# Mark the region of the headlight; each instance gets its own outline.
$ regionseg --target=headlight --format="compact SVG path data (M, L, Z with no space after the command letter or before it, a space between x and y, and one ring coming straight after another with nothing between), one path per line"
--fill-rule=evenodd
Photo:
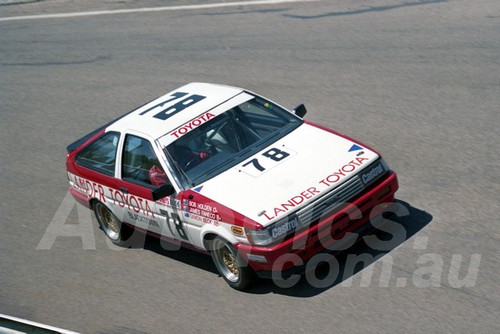
M277 241L280 240L282 241L286 236L297 229L301 225L297 216L295 215L290 215L268 227L264 229L260 230L250 229L246 229L246 234L249 241L253 244L259 246L265 246Z
M264 246L269 244L273 242L273 238L271 236L268 229L263 229L259 230L253 229L247 229L249 228L245 229L247 237L251 244L259 246Z

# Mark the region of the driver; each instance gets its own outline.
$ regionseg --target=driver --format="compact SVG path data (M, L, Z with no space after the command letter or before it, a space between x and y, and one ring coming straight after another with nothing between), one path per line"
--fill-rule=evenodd
M160 168L155 165L154 165L150 168L149 173L149 179L151 184L156 187L159 187L167 183L169 183L168 179L164 171Z
M196 152L191 149L185 145L178 145L174 143L169 149L169 151L173 158L183 169L190 168L196 166L210 157L210 154L206 151Z

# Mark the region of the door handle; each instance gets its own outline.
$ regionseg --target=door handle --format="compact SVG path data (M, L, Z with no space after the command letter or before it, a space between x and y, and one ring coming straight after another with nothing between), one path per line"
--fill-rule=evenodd
M128 189L127 189L123 187L121 187L120 190L122 193L128 194Z

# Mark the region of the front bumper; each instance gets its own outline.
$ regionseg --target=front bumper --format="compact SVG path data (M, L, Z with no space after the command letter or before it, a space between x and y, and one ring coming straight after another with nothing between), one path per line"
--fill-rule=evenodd
M360 235L368 234L373 228L370 219L380 215L394 200L394 195L398 188L397 175L393 172L388 172L383 178L334 213L321 219L317 224L310 226L306 229L295 234L276 245L261 247L244 244L238 244L237 249L239 253L247 262L252 269L261 277L272 277L274 272L281 272L280 276L284 278L294 273L301 273L305 267L305 263L316 254L327 251L342 249L342 245L351 234L345 235L349 232Z

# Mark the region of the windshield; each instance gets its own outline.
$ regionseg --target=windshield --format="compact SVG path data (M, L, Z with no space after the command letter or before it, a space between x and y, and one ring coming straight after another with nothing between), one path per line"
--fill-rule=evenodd
M280 107L258 97L257 97L236 106L213 118L179 138L164 148L165 153L173 166L178 180L182 183L183 188L188 188L196 186L236 165L292 131L302 123L301 119Z

